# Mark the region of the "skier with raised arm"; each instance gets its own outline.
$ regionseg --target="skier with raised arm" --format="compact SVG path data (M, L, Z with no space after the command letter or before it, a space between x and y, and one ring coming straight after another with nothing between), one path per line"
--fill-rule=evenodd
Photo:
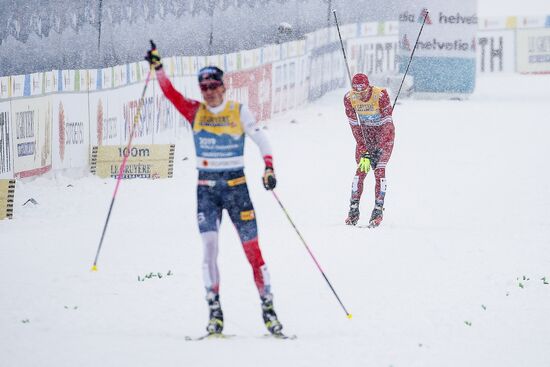
M246 256L252 268L254 281L260 296L263 320L269 332L276 336L282 336L282 326L273 308L273 295L271 291L269 273L259 246L255 211L249 195L244 170L244 149L245 135L249 137L258 145L265 164L263 183L266 190L274 189L276 184L271 147L264 132L257 127L254 116L246 105L225 98L226 89L223 78L223 71L215 66L206 66L199 71L198 82L204 102L185 97L175 89L163 69L160 56L152 40L151 48L147 53L146 60L155 68L158 81L164 94L176 108L191 124L194 138L198 173L197 200L197 217L199 230L202 238L204 254L203 263L203 275L209 312L209 320L206 328L209 335L223 335L224 321L219 295L220 287L220 278L217 264L219 227L222 219L222 210L226 210L238 233Z

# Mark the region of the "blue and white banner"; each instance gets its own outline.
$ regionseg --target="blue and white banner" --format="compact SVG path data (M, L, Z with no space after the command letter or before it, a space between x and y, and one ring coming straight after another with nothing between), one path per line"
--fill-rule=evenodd
M402 0L399 15L399 53L400 71L404 72L408 63L423 21L427 19L418 42L413 61L410 66L409 73L414 77L415 93L455 95L468 94L473 92L475 86L476 64L476 37L478 22L476 0L450 0L443 2L436 0L424 0L420 1Z

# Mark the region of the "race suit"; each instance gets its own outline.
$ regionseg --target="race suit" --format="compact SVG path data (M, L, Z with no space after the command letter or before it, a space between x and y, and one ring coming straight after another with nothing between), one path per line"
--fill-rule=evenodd
M353 91L349 91L344 97L345 111L354 137L356 141L356 148L355 159L358 164L362 154L368 152L375 159L371 159L375 177L375 205L383 208L387 184L385 174L385 170L393 149L395 132L392 116L392 107L386 89L372 86L364 96ZM359 202L363 191L363 184L366 173L357 168L352 185L351 201Z
M220 278L217 264L218 246L218 232L222 217L222 212L225 208L239 235L246 256L252 268L255 284L261 297L270 293L269 274L259 246L255 211L250 199L245 176L243 155L244 151L245 135L249 136L258 146L267 167L273 167L271 148L265 135L256 125L255 119L247 106L234 101L223 101L218 107L209 107L205 103L185 97L175 89L162 68L155 73L164 94L181 114L190 122L193 132L197 161L198 176L197 199L197 217L199 230L203 241L204 254L203 261L203 278L207 292L219 293Z

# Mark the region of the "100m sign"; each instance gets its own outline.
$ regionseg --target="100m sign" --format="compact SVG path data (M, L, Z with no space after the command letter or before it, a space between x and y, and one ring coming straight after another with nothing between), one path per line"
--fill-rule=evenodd
M119 155L119 157L148 157L150 156L150 152L149 148L142 148L132 147L129 151L127 147L121 148L123 147L118 147Z
M122 174L122 178L149 178L151 179L172 177L173 171L173 163L175 148L174 144L150 144L148 145L137 145L128 149L128 146L95 146L92 148L91 161L91 172L96 175L103 178L112 177L117 178L123 161L127 160L126 165Z

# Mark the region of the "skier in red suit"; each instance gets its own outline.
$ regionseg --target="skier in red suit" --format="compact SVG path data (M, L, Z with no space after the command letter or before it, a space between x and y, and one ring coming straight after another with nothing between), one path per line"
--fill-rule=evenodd
M357 144L355 158L358 165L353 181L349 213L345 222L349 225L356 225L359 219L359 206L363 188L363 182L368 171L372 168L375 176L375 205L369 223L369 227L378 227L383 219L384 202L386 191L386 181L385 170L393 149L395 135L392 114L392 106L386 89L370 85L367 75L359 73L352 77L352 89L344 95L345 110L352 132Z

